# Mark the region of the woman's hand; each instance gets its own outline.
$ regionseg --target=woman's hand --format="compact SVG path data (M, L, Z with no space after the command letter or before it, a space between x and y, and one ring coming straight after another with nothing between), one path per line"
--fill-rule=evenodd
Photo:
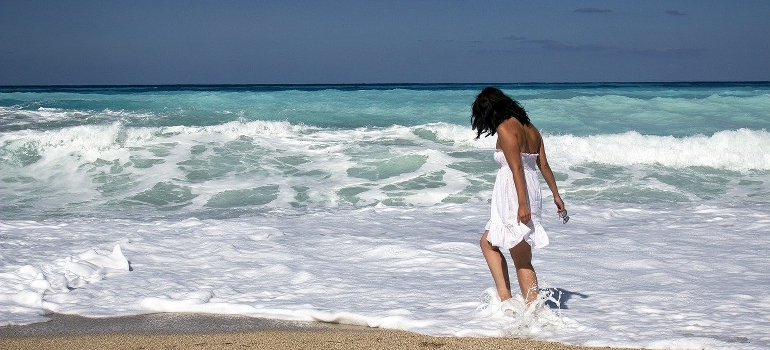
M563 200L559 197L554 197L554 202L557 207L557 213L559 213L565 210L565 208Z
M517 218L517 223L521 223L528 224L531 218L531 213L529 207L526 205L519 205L518 209Z

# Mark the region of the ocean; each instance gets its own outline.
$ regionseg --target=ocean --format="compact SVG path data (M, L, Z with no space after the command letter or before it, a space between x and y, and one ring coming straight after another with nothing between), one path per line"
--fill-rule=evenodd
M477 139L470 127L470 105L484 84L0 87L0 326L44 322L51 313L104 317L160 312L192 312L232 314L290 320L331 322L399 329L440 336L522 336L579 345L681 349L765 349L770 347L770 256L770 83L597 83L589 84L496 84L523 105L544 137L547 154L572 220L561 224L544 183L544 224L552 244L533 253L543 298L535 313L513 318L497 313L488 289L494 286L477 243L486 222L497 163L493 162L494 137Z

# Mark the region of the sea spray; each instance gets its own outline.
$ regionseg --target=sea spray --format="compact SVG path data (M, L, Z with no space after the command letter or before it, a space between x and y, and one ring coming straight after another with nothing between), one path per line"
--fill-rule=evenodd
M765 248L770 246L770 221L763 212L770 203L768 160L770 85L763 83L697 83L689 84L529 84L500 86L521 101L544 136L548 157L572 219L562 225L544 187L543 222L552 244L532 256L542 286L555 293L544 309L562 320L539 327L540 317L505 324L477 315L478 295L493 284L477 243L489 214L489 198L496 165L492 159L495 137L476 140L469 126L469 104L484 85L0 88L0 287L12 297L0 302L0 324L42 322L49 311L101 318L163 311L233 313L257 317L347 323L407 330L441 336L525 336L580 345L665 348L764 349L770 347L770 320L767 299L748 291L770 285ZM117 243L132 271L89 275L78 288L54 288L68 285L62 265L92 249L106 257Z
M495 289L491 287L486 289L482 295L480 304L476 309L477 317L499 324L503 334L514 337L540 337L543 333L556 332L561 328L574 327L576 323L561 314L561 294L551 289L541 289L534 300L528 303L518 294L505 301L501 301Z
M373 206L381 203L392 206L431 205L446 203L478 203L487 201L494 163L489 161L491 139L475 141L465 128L445 123L409 127L363 128L350 132L274 122L230 122L220 126L194 127L132 128L119 124L71 127L53 131L20 131L0 134L0 163L3 167L1 190L4 196L2 215L15 218L75 214L122 212L146 216L157 210L182 212L189 216L221 215L222 210L286 210ZM586 199L604 199L644 203L697 200L726 194L730 200L744 198L744 191L761 184L770 170L770 132L742 129L682 138L642 135L635 133L589 136L545 135L546 148L555 173L567 193ZM761 191L750 200L764 202L770 199ZM741 183L731 180L737 176L746 179Z

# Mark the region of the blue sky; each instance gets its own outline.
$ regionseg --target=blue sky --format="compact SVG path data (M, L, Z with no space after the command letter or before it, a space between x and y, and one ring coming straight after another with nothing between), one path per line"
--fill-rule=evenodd
M165 1L161 0L101 1L41 1L7 0L0 2L0 85L169 84L461 83L703 81L770 81L770 0L689 1L465 1L461 0L315 1L280 0L228 1Z

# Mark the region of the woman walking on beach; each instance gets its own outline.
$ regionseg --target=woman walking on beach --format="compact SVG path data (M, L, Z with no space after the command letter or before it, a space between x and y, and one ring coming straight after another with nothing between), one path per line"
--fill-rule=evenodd
M494 186L491 203L491 217L480 240L480 245L496 286L497 293L501 301L506 301L512 297L507 263L501 249L508 250L512 256L519 285L524 301L528 304L537 298L538 290L537 277L531 262L533 248L540 248L549 244L548 237L541 224L542 197L536 167L539 168L552 194L557 210L566 222L566 211L558 190L553 173L548 163L542 138L538 130L530 121L524 109L515 101L496 88L488 87L481 91L472 105L472 128L477 131L476 140L483 134L490 136L497 134L496 150L493 157L500 165Z

